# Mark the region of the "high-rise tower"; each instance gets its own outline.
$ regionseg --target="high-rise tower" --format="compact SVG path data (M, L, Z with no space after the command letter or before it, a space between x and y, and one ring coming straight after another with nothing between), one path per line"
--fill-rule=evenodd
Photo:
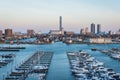
M98 35L101 31L101 25L99 24L97 24L97 33Z
M95 24L93 22L91 25L91 32L95 34Z
M60 16L59 21L60 19L59 26L60 31L62 31L63 27L62 29L62 16Z
M85 29L85 30L86 35L89 31L89 28L87 26Z

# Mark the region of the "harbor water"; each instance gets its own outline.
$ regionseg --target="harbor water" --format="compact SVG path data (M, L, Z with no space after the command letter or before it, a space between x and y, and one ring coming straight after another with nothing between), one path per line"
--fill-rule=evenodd
M0 80L4 80L2 79L4 78L9 74L10 74L11 71L14 71L15 67L19 66L21 64L31 56L37 51L39 50L40 51L50 51L54 52L53 58L52 59L51 64L48 71L47 75L46 80L73 80L75 79L71 72L71 71L67 55L66 56L66 52L83 50L84 51L88 52L88 54L92 55L94 57L98 60L104 62L105 67L111 68L115 70L113 71L120 72L120 61L116 60L115 60L104 54L98 51L91 51L91 48L103 49L120 48L120 45L118 44L71 44L69 45L61 42L57 42L53 44L38 45L30 44L22 44L18 45L14 44L15 45L4 44L0 44L0 47L11 46L17 46L26 47L26 49L23 49L18 52L0 52L0 54L8 54L12 53L16 55L14 58L14 60L6 65L1 67L0 70ZM29 80L40 80L36 78L32 78L32 79ZM35 75L33 76L35 77Z

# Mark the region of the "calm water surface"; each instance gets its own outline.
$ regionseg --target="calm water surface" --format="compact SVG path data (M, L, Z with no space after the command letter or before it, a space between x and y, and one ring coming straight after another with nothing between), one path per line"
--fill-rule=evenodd
M3 80L3 77L8 76L6 75L10 73L10 71L13 71L16 66L18 66L27 59L38 50L45 51L53 51L54 53L52 60L47 76L47 80L74 80L74 76L71 73L69 64L68 59L66 53L68 51L77 51L82 50L86 51L97 59L103 62L104 62L105 66L106 67L113 68L116 72L120 72L120 61L114 60L110 58L106 55L103 54L98 51L91 51L91 48L96 47L94 48L103 49L109 49L113 48L117 47L115 48L120 48L120 44L90 44L92 45L84 44L75 44L67 45L61 42L58 42L53 44L39 45L31 45L25 44L27 45L22 45L22 44L18 46L25 46L27 48L24 50L20 50L20 52L0 52L0 54L7 54L12 53L16 54L16 57L15 57L13 62L10 63L6 66L2 66L4 67L0 68L0 80ZM10 46L7 44L1 44L0 46ZM10 45L12 46L16 46L18 45ZM37 79L32 79L33 80L39 80ZM31 80L31 79L27 79L27 80Z

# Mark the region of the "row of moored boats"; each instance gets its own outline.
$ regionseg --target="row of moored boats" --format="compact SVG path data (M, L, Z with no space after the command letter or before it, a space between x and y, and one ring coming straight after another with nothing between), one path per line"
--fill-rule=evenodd
M120 49L116 48L111 48L113 49L103 50L98 50L101 52L109 56L114 59L120 60Z
M12 54L0 54L0 67L6 66L6 65L14 60L15 54L11 53Z
M120 73L116 73L113 69L109 68L105 68L104 65L104 63L97 60L86 52L82 52L82 51L80 52L67 52L67 53L69 60L71 68L72 73L75 77L76 80L120 80Z

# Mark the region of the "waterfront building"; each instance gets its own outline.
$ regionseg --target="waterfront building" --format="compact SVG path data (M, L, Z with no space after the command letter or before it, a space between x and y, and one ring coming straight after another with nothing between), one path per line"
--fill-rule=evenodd
M111 38L88 38L84 40L84 42L89 43L96 43L100 44L107 43L112 43L112 42Z
M50 30L49 34L56 35L62 34L60 30Z
M75 42L82 42L84 40L82 38L78 37L74 37L71 39Z
M5 29L5 37L7 38L11 38L13 34L13 33L12 29Z
M94 33L95 35L95 24L93 22L91 25L91 33Z
M101 24L97 24L97 33L98 35L101 31Z

